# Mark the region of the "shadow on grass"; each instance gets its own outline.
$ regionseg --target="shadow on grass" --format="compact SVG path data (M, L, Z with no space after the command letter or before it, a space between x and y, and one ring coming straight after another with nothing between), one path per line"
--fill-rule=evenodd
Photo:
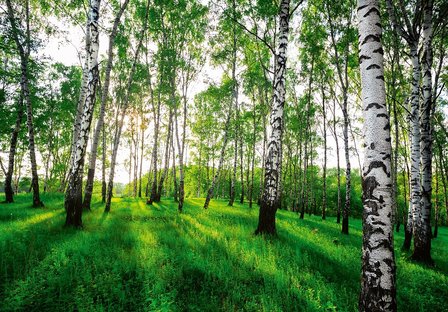
M82 231L71 229L63 229L60 222L51 228L57 227L56 235L43 234L38 232L47 232L47 228L36 225L33 233L37 235L42 252L34 258L27 270L12 280L8 280L5 285L4 301L0 304L7 310L42 311L53 310L57 311L92 310L95 306L100 310L105 308L115 310L140 310L145 299L139 295L144 283L137 276L138 267L135 252L136 236L131 230L129 222L123 222L114 216L106 219L98 218L98 222L92 222ZM132 211L122 209L117 214L126 214ZM16 251L10 258L17 260L18 255ZM92 213L95 217L99 217L99 213Z

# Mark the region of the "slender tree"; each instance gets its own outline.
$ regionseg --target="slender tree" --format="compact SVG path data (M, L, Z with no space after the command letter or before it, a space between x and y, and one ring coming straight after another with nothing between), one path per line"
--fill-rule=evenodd
M349 216L351 205L351 165L349 151L349 139L348 134L350 121L348 109L349 76L348 78L350 45L349 42L344 42L345 46L341 56L339 49L340 42L336 38L336 25L334 19L333 13L329 4L327 3L326 7L327 11L327 15L330 31L331 42L333 46L336 69L337 74L341 88L342 94L342 102L340 104L343 115L343 131L344 151L346 163L346 175L345 184L346 188L345 195L345 203L342 212L342 234L348 234L349 230ZM343 26L348 34L351 26L351 9L344 11L346 16L344 16L347 24ZM338 10L344 10L343 2L339 2L343 5Z
M171 132L173 127L173 114L172 109L170 109L169 114L169 118L167 128L167 135L166 139L165 152L164 169L162 172L158 186L157 194L156 198L156 202L160 201L163 187L165 179L168 173L170 157L171 138L172 136Z
M33 120L33 111L30 92L29 75L29 58L31 49L30 28L30 18L29 1L25 0L25 22L26 24L24 38L25 36L25 42L21 42L20 38L22 35L17 24L17 19L14 15L14 9L10 0L6 0L8 17L11 27L13 39L19 52L21 71L21 96L24 99L26 108L29 146L32 178L31 185L33 192L33 207L41 207L43 204L40 199L38 178L35 148L35 140Z
M113 185L115 170L116 161L124 120L129 105L134 79L141 50L143 49L143 42L148 25L148 21L149 9L150 0L147 1L146 7L146 11L143 22L142 28L140 32L135 53L134 53L132 65L127 82L125 93L121 105L121 112L117 112L117 116L118 122L116 123L116 127L113 140L113 147L112 151L110 169L108 182L106 199L105 208L105 212L109 212L110 210L113 191Z
M276 234L275 216L280 203L280 199L278 186L281 178L281 174L280 170L283 126L283 112L285 101L286 87L285 89L286 75L286 64L288 40L290 13L290 0L282 0L280 3L278 49L275 56L274 93L270 118L271 132L268 141L266 161L264 165L265 169L265 177L263 193L260 204L259 221L255 234Z
M420 38L421 12L421 7L420 2L415 6L412 21L409 17L401 0L399 4L405 25L403 28L395 13L395 8L390 0L386 0L387 9L392 27L407 43L410 51L410 56L412 64L411 96L410 100L411 104L410 118L411 128L411 195L410 193L411 203L410 212L412 215L412 222L407 222L408 228L414 229L418 218L418 214L420 210L421 192L420 159L421 155L420 146L420 127L419 123L420 107L420 81L421 77L420 68L420 63L418 49ZM406 248L407 244L402 247Z
M12 185L12 181L14 170L14 163L16 155L16 150L18 138L22 122L24 111L23 106L23 97L21 91L17 104L17 114L15 126L13 131L11 135L10 146L8 158L8 163L7 172L5 169L5 200L7 203L11 203L14 201L13 196L14 193Z
M71 162L68 179L68 184L65 197L66 221L66 226L82 227L82 178L87 142L93 114L93 110L95 101L98 78L98 66L99 36L99 29L98 25L100 9L100 0L91 0L89 10L89 25L90 39L85 39L91 41L86 56L89 60L88 65L88 78L81 117L74 127L79 129Z
M86 185L83 206L86 209L90 209L96 165L97 153L101 130L103 128L106 105L109 95L110 76L112 69L114 55L113 51L115 38L116 37L121 18L130 0L125 0L121 6L115 18L110 36L109 37L109 43L108 56L105 74L104 84L101 93L101 99L100 110L92 142L89 162L89 166Z
M414 221L414 249L412 259L428 263L433 263L431 256L431 227L430 223L432 204L432 124L433 101L432 96L432 74L431 74L433 59L432 43L433 31L433 0L423 1L423 29L422 33L423 45L422 70L422 76L423 86L422 90L423 96L422 111L420 117L420 131L421 135L420 139L421 163L421 200L418 212L414 215L418 216Z
M326 219L327 197L327 123L326 106L326 102L325 91L323 85L322 86L322 106L323 128L323 140L324 150L323 171L323 175L322 177L323 181L322 204L322 219L324 220Z

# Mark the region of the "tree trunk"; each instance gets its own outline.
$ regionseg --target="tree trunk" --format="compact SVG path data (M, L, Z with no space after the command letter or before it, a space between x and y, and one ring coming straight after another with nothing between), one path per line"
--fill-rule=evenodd
M158 92L157 109L154 104L153 105L154 119L155 123L154 128L154 142L152 154L153 179L150 196L149 201L148 199L147 204L151 205L156 200L157 196L157 175L158 171L157 166L158 158L157 160L158 148L158 142L160 118L160 113L161 99L160 88Z
M240 173L241 187L241 191L240 204L243 204L244 202L245 193L244 176L244 171L243 152L244 148L243 143L243 138L242 134L239 134L240 138ZM240 129L242 128L238 127L238 131L242 130Z
M338 225L340 223L341 215L342 202L341 189L341 183L340 164L340 160L339 143L339 139L337 134L336 121L335 105L335 101L334 100L334 105L333 110L334 108L333 125L333 129L336 147L337 165L337 221Z
M13 8L10 0L6 0L6 5L7 3L8 17L12 30L13 38L19 51L21 68L21 93L26 104L29 147L32 177L31 186L33 190L33 207L42 207L43 205L40 199L39 190L39 184L38 179L34 137L33 115L30 91L29 87L28 68L30 49L29 13L29 2L26 0L26 47L24 47L19 38L19 30L16 24L16 19L14 15Z
M343 133L344 141L344 145L346 164L346 184L345 203L344 208L342 212L342 234L349 234L349 226L348 228L349 221L348 217L349 217L351 198L351 168L349 152L348 130L349 124L349 118L347 108L347 93L344 96L343 108L344 124Z
M213 196L217 181L219 177L219 175L223 165L225 150L227 145L228 139L228 134L230 122L231 112L231 107L230 105L227 118L225 124L223 143L221 150L218 166L215 173L214 174L213 178L212 183L207 193L207 196L204 205L204 209L207 209L209 205L210 201Z
M408 196L407 189L408 183L407 185L405 169L403 168L402 174L403 184L403 191L404 203L404 207L402 217L403 225L405 229L405 237L407 229L406 231L407 224L405 215L406 207L408 207L407 196ZM399 227L397 226L396 232L399 232ZM410 243L409 244L410 246Z
M17 112L16 123L13 131L11 136L10 147L8 158L8 166L7 171L5 175L5 195L7 203L13 203L14 201L13 197L14 193L12 186L12 179L14 171L14 164L16 152L18 137L20 130L22 122L24 112L23 101L23 94L21 90L19 97L17 107Z
M446 225L448 225L448 198L447 177L447 173L445 165L443 158L443 155L442 150L440 144L436 144L438 145L439 158L438 156L439 162L439 168L442 181L445 202L446 216L445 214L446 220Z
M431 255L431 227L430 223L432 203L432 104L432 77L431 73L432 63L432 26L433 4L433 0L428 0L424 2L423 20L424 18L423 31L423 49L424 51L422 59L423 79L423 102L420 123L420 127L421 135L420 139L421 163L421 197L419 205L419 211L415 214L417 218L414 221L414 251L412 257L415 260L431 264L434 264ZM418 119L416 123L418 127Z
M140 156L140 160L139 177L138 196L140 198L142 198L142 173L143 167L144 149L145 129L144 122L145 124L145 119L144 117L143 110L141 110L141 118L142 122L141 129L141 137Z
M253 143L252 147L251 172L251 182L249 190L249 208L252 208L253 197L254 187L254 179L255 161L256 141L256 104L254 99L253 106L253 122L252 145Z
M13 9L10 0L6 0L6 4L8 8L8 18L11 25L13 37L20 55L20 59L21 79L20 83L22 96L25 101L26 105L28 133L29 146L31 166L31 186L33 190L33 207L42 207L43 205L39 196L39 179L37 174L36 151L34 140L33 111L30 92L28 76L28 64L31 44L29 34L29 2L26 0L26 47L23 46L19 38L19 31L17 27Z
M138 179L138 172L139 154L138 156L139 148L139 142L140 138L139 137L139 118L137 113L136 116L136 127L135 131L134 152L134 166L133 171L134 169L133 189L133 194L134 198L137 197Z
M314 174L314 168L313 161L314 157L313 148L313 141L312 134L310 134L311 147L310 150L311 157L310 162L311 171L310 176L311 174L309 186L310 192L310 200L309 215L314 214L312 215L316 215L316 206L314 190L314 183L315 179Z
M404 152L405 150L404 156L404 160L407 178L408 183L404 186L406 190L408 186L410 187L409 192L409 197L410 195L409 201L407 217L407 220L405 224L405 237L404 242L402 248L405 251L409 251L411 246L413 227L413 218L412 201L412 197L411 199L412 193L410 183L411 179L409 166L408 164L406 140L404 140L405 145Z
M264 178L265 167L266 153L267 133L267 124L266 117L263 112L263 118L262 116L263 122L263 126L262 124L263 130L263 145L262 150L261 169L260 176L259 191L257 203L259 206L261 203L261 198L263 194Z
M385 93L382 44L380 40L382 31L380 21L379 0L358 0L359 53L361 76L364 123L365 156L362 175L363 199L363 236L362 259L361 290L359 301L359 311L396 311L395 260L393 243L392 200L391 159L390 127L389 118L386 106L386 91Z
M108 58L105 73L105 78L103 88L101 92L101 101L99 115L95 129L90 153L88 174L84 196L83 208L90 210L91 201L93 189L98 146L100 137L101 129L103 128L106 105L109 96L110 74L111 73L114 55L113 52L114 46L114 42L117 32L121 17L126 9L129 0L125 0L116 16L111 33L109 37L109 41Z
M434 227L434 232L432 238L437 238L438 234L438 225L440 217L439 197L439 177L440 177L438 164L436 158L435 163L436 161L436 166L435 171L436 169L435 185L436 189L435 190L435 207L434 212L435 210Z
M175 121L175 126L177 142L179 153L179 173L180 179L179 178L178 208L178 212L182 212L183 208L184 196L184 173L183 154L185 139L185 134L186 110L186 101L185 99L184 106L184 111L183 138L182 143L180 142L178 126L177 108L175 107L174 111Z
M305 129L305 139L304 146L303 165L302 182L301 191L301 206L300 219L304 219L304 216L308 206L308 151L308 145L309 139L308 141L309 131L309 118L307 118L307 121ZM308 107L306 115L308 116L309 109Z
M420 109L419 98L420 94L419 90L420 74L420 69L417 46L414 46L411 50L411 54L413 69L412 89L411 98L411 113L410 117L411 129L411 182L410 180L411 188L411 207L410 212L412 215L412 222L408 222L408 226L412 228L412 232L415 236L414 230L418 220L418 216L420 209L421 193L420 166L420 128L419 121Z
M171 143L173 157L173 161L172 172L173 176L174 192L173 196L175 202L178 202L178 188L177 179L176 162L174 142L174 134L173 132L172 145Z
M105 203L106 199L106 191L107 187L106 182L106 137L105 128L103 125L102 130L102 192L101 190L102 196L102 203Z
M349 45L346 45L344 52L344 61L341 61L335 35L335 26L332 17L330 7L327 6L328 21L329 23L332 46L334 51L337 72L342 91L343 101L341 108L343 113L344 121L343 132L345 156L346 160L346 183L345 204L342 213L342 234L348 234L348 226L349 220L348 218L350 210L351 198L351 167L349 155L348 130L349 126L349 118L347 109L348 103L348 61ZM347 28L351 22L350 17L347 22L348 23ZM338 224L341 218L338 215ZM335 135L336 137L336 130Z
M233 39L232 62L232 79L233 83L232 98L234 106L234 123L232 129L233 129L234 147L234 153L233 172L231 180L230 189L230 197L229 201L228 206L233 206L235 198L235 189L237 170L238 145L238 135L239 135L237 127L238 120L238 89L236 77L236 63L237 59L236 57L237 49L236 45L237 41L236 42L235 21L233 24ZM235 0L233 0L233 17L235 20Z
M164 169L161 176L158 186L157 196L155 201L158 202L160 201L164 182L168 172L170 156L170 150L171 144L170 140L172 136L171 132L172 126L172 116L173 114L171 108L169 114L168 128L166 141L165 152Z
M326 208L327 190L326 182L327 160L327 141L326 134L327 136L326 124L327 122L326 115L325 94L323 84L322 86L322 104L323 126L324 151L323 172L323 185L322 206L322 219L325 220L326 218Z
M394 121L394 146L392 155L393 155L392 175L393 189L392 201L393 211L393 220L396 225L396 232L399 233L400 223L400 210L398 207L398 202L397 198L398 194L398 161L399 139L399 127L398 122L397 101L396 96L397 98L397 82L396 71L395 66L399 67L399 51L398 44L399 40L395 34L394 38L393 51L391 70L392 79L391 83L392 93L392 109Z
M84 66L82 69L82 77L79 96L77 106L74 124L74 127L72 133L72 142L70 152L70 165L74 163L74 159L76 152L76 146L79 136L81 122L81 118L83 113L83 106L85 102L87 92L89 76L89 66L90 62L89 55L91 48L91 32L90 28L91 22L90 18L92 18L88 12L86 21L85 38L85 48L86 56L84 62Z
M67 213L66 218L66 226L82 227L82 178L87 142L93 114L93 110L95 101L98 78L98 68L99 32L98 25L100 5L100 0L91 0L90 7L89 27L91 35L90 49L86 56L89 60L88 73L88 81L86 87L85 99L81 116L78 126L79 131L76 139L75 150L73 154L73 159L69 171L68 184L65 197L65 208Z
M286 64L290 13L289 15L290 4L290 0L283 0L280 2L279 25L280 25L278 43L278 49L275 56L274 93L270 119L271 131L268 142L266 163L264 164L265 170L265 177L263 194L261 199L258 225L255 234L276 234L275 215L279 205L280 194L278 188L281 176L280 170L281 166L283 123L283 110L285 102L285 98Z
M142 46L144 35L146 31L148 22L149 6L149 0L148 0L146 10L143 28L140 34L140 38L136 49L131 70L129 76L126 88L126 92L121 107L121 114L120 119L115 130L111 160L109 176L105 208L106 213L110 212L111 200L113 192L113 184L115 169L117 153L121 135L125 115L128 107L133 80L136 69L139 56Z

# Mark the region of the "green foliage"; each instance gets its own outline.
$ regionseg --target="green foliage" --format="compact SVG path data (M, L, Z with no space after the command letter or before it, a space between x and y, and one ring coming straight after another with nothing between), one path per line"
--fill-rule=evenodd
M106 310L151 311L356 311L359 288L361 233L360 219L351 221L350 236L341 236L339 227L333 218L323 221L314 216L300 221L295 213L278 211L279 237L272 240L252 235L257 221L258 209L237 204L233 207L227 207L227 201L212 201L209 211L202 209L203 199L187 199L184 214L177 214L177 205L167 199L148 207L143 201L128 199L114 199L111 213L103 215L101 203L93 201L92 213L85 213L85 230L79 231L62 227L64 221L63 200L62 195L48 194L43 196L47 209L33 209L28 206L28 196L17 196L17 204L0 206L0 306L2 311L102 311ZM448 228L442 227L437 239L433 240L433 257L437 264L437 268L429 268L407 261L408 255L400 252L404 234L395 235L397 263L398 301L399 311L445 311L446 307L444 300L448 295L448 256L446 246L448 242Z

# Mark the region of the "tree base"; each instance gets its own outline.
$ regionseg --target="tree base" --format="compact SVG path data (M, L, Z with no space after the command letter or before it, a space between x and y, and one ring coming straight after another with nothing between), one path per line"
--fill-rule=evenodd
M39 200L38 202L34 202L32 206L34 208L44 208L45 206L43 202Z
M403 251L409 251L411 246L412 236L412 232L408 231L405 226L405 237L404 242L402 248Z
M412 260L426 265L432 267L435 265L434 261L432 258L429 251L422 251L414 250L414 251L411 257Z
M341 233L344 234L348 235L349 233L349 224L348 226L349 222L348 217L344 217L342 221L342 228Z
M271 203L264 199L262 199L260 207L259 217L259 221L258 226L254 233L256 235L265 235L276 236L277 234L276 230L275 217L276 212L278 208L278 203Z

